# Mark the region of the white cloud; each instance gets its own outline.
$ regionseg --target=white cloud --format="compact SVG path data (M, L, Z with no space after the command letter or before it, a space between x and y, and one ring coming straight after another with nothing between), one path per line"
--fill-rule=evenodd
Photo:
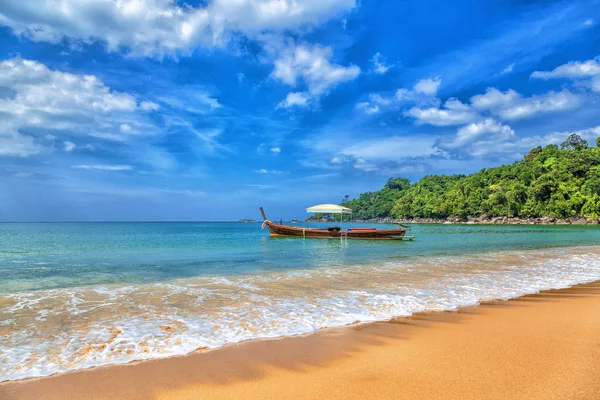
M584 62L576 61L572 61L566 64L557 67L551 71L536 71L531 74L532 78L546 79L561 78L568 78L573 79L591 77L600 75L600 59L597 58L592 60L588 60Z
M370 104L372 103L366 102L361 102L356 104L355 109L363 111L364 113L369 115L378 113L380 110L379 106L375 104L375 105Z
M588 20L584 21L584 25L587 26L592 26L594 23L595 22L591 19L586 19Z
M131 126L127 124L121 124L119 128L121 132L126 133L131 133L133 130Z
M600 92L600 57L596 57L595 59L589 60L583 62L579 61L572 61L566 64L557 67L551 71L536 71L531 74L532 78L544 79L546 80L550 79L563 78L574 80L582 86L590 89L595 92Z
M334 64L329 60L333 57L332 48L318 45L299 44L301 45L289 44L281 50L274 62L275 67L271 75L273 79L279 80L291 86L296 86L299 80L303 80L308 89L307 93L296 92L290 100L290 95L281 103L280 107L295 105L305 106L309 98L316 98L327 93L330 89L343 82L354 80L360 73L360 68L354 65L346 67Z
M442 138L435 146L444 151L456 152L473 157L488 157L493 156L508 161L524 156L534 147L542 145L554 144L559 145L571 134L577 134L591 145L595 145L595 141L600 135L600 126L593 127L576 131L552 132L545 135L538 135L519 138L510 127L489 118L488 119L459 128L455 136Z
M514 132L509 126L501 124L493 119L489 118L482 121L472 123L458 129L456 135L450 138L443 138L436 146L444 150L454 150L458 149L474 157L481 157L498 152L502 149L503 145L510 141L514 141L516 137Z
M551 91L540 95L535 95L525 98L515 91L511 89L504 93L494 88L488 88L485 94L473 96L471 100L473 107L481 111L486 110L499 117L506 120L515 120L527 118L540 114L570 110L579 107L583 100L577 95L572 93L566 89L560 92Z
M149 101L144 101L140 103L140 108L145 111L155 111L159 109L160 108L159 105L153 102Z
M372 62L374 66L373 71L378 74L384 74L395 65L387 65L382 59L382 55L378 52L377 52L370 61Z
M574 109L580 106L582 101L578 95L576 95L565 89L560 92L555 92L551 91L542 95L535 95L531 97L521 99L514 105L495 112L503 118L509 120L516 120L531 117L538 114L564 111Z
M14 156L25 157L41 152L41 146L36 143L32 137L28 136L22 135L14 129L2 129L0 132L0 156Z
M77 165L73 166L73 168L90 170L92 169L96 170L115 171L126 171L131 170L134 168L132 166L128 165L101 165L98 164L94 165Z
M379 94L369 94L369 102L361 102L356 105L354 109L361 110L366 114L373 114L377 113L387 106L397 106L401 103L413 102L420 106L439 106L439 100L436 96L441 82L441 78L431 78L421 79L415 83L412 89L408 89L404 88L398 89L393 97L385 97Z
M507 74L513 72L515 65L515 63L512 63L502 70L501 75Z
M437 78L433 79L430 78L426 79L421 79L414 85L413 90L414 92L431 96L435 96L438 90L441 83L441 79Z
M281 149L278 147L274 147L270 149L271 152L277 154L281 153Z
M306 107L311 97L307 93L303 92L291 92L287 94L286 98L277 105L277 108L290 108L295 106L300 107Z
M376 104L386 106L391 104L392 103L392 99L384 97L378 94L370 94L369 97L370 101Z
M237 33L253 36L266 31L294 31L329 20L355 7L355 0L333 0L329 1L315 0L298 1L294 0L214 0L203 6L186 5L172 0L63 0L58 3L51 0L29 0L13 2L3 2L0 8L0 24L11 28L15 34L37 41L56 43L66 39L76 45L98 41L104 42L109 50L116 51L125 48L135 55L158 56L180 52L187 52L199 45L210 47L225 45Z
M471 105L478 110L489 110L498 108L502 108L514 105L521 97L519 93L512 89L508 90L504 93L495 88L488 88L485 94L476 95L471 98Z
M600 126L593 127L576 131L553 132L542 137L539 141L539 143L544 144L554 144L558 145L563 142L572 134L576 134L585 140L591 145L595 145L597 137L600 137Z
M114 138L124 138L123 134L152 134L157 132L156 127L137 112L142 108L131 94L113 91L96 77L91 75L80 75L53 70L38 62L19 58L14 58L0 62L0 88L8 92L7 96L0 97L0 122L5 127L0 132L0 138L3 144L0 154L26 156L40 152L42 148L31 135L40 130L53 130L57 132L68 130L76 134L85 134L97 137ZM120 129L126 125L129 129Z
M415 121L420 124L428 124L438 126L443 126L462 125L472 122L478 118L478 114L469 106L456 99L449 99L444 104L443 108L432 107L426 108L413 107L404 114L417 120Z
M66 141L62 144L64 145L63 150L66 152L70 152L74 150L77 146L72 142L68 141Z

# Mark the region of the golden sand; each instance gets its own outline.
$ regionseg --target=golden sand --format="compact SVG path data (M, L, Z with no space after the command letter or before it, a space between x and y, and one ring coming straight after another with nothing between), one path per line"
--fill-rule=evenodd
M188 356L80 371L46 378L0 384L0 400L30 399L236 399L544 399L600 399L600 284L596 283L558 291L550 291L505 302L495 302L454 312L423 314L390 322L323 331L309 336L249 342L210 352L199 352Z

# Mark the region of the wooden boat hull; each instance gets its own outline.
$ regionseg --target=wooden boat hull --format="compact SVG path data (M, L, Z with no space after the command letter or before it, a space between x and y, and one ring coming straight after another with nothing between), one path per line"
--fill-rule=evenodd
M360 229L354 230L350 229L346 230L334 230L311 228L305 228L274 223L267 219L261 207L261 213L263 216L264 222L263 227L267 227L272 236L283 236L309 238L337 238L360 239L395 240L402 240L406 233L406 229L402 228L396 229Z
M348 230L331 231L326 229L304 228L296 227L280 224L276 224L269 221L266 224L272 236L291 236L307 238L338 238L342 237L352 239L374 239L401 240L406 233L405 229L362 230L358 231Z

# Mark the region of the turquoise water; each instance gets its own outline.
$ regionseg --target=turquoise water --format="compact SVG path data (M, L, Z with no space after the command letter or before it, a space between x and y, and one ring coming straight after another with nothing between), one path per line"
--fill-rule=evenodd
M426 310L447 310L492 299L506 299L546 289L558 288L600 279L600 226L466 225L413 225L411 235L417 236L413 242L327 239L272 238L255 223L8 223L0 226L0 381L40 376L89 367L185 354L200 349L209 349L244 340L308 333L323 328L392 318Z
M300 240L296 238L269 237L267 230L260 230L260 223L174 223L0 223L0 293L99 284L144 283L196 276L249 274L275 272L348 264L369 264L418 257L465 254L481 252L581 245L592 245L600 243L600 228L596 226L468 225L413 225L410 234L418 237L414 242L354 241L349 245L336 240ZM387 225L378 225L382 229Z

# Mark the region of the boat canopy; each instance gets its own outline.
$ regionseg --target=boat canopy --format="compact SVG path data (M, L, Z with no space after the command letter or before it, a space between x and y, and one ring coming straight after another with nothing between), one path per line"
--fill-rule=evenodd
M351 214L352 210L346 207L341 206L333 204L321 204L319 205L313 206L306 209L307 213L322 213L343 214Z

